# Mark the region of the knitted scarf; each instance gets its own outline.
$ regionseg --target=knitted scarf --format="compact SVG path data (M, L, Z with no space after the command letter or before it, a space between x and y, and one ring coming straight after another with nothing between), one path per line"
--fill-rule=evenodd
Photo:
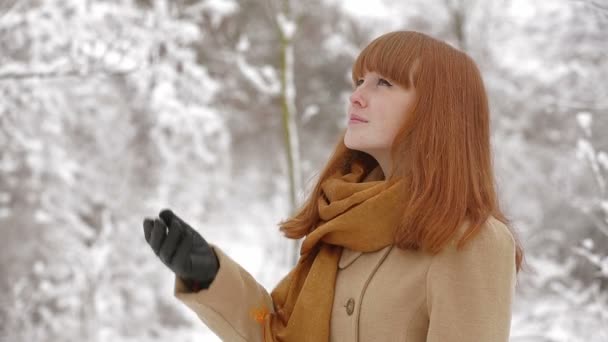
M338 264L344 247L363 252L376 251L393 243L394 231L398 223L399 213L394 210L398 195L398 183L387 188L387 182L382 179L382 170L378 167L365 176L365 170L360 164L354 163L345 175L339 170L321 184L322 193L318 200L318 207L322 223L303 240L298 264L280 281L271 294L275 313L266 313L260 323L264 325L264 341L268 342L329 341L331 315Z

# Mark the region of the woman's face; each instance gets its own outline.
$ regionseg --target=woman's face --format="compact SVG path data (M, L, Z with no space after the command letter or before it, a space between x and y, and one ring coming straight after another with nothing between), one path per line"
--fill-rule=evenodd
M343 142L348 148L368 153L377 160L386 174L390 165L390 148L395 137L415 99L415 91L413 87L407 89L387 79L375 72L368 72L356 82L356 85L350 97L350 102L348 112L348 128ZM353 115L359 116L367 122L352 120Z

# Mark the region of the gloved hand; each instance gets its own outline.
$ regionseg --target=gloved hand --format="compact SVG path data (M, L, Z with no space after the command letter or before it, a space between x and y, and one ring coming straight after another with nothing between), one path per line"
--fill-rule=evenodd
M162 262L186 283L192 289L197 291L199 287L204 289L208 288L219 270L219 263L216 254L203 237L189 225L182 220L169 209L164 209L159 214L159 218L153 219L145 218L143 224L145 239Z

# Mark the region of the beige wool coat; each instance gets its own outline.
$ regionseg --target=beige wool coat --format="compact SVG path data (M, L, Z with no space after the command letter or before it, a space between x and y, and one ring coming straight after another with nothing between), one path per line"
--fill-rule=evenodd
M362 253L344 248L340 259L330 326L330 341L367 342L380 341L423 342L505 342L509 340L512 302L515 292L516 275L514 238L505 225L491 216L479 234L459 251L455 249L456 238L441 252L434 256L420 252L400 249L393 245L371 253ZM225 342L262 341L262 327L251 315L252 310L263 304L272 309L272 300L267 290L237 263L216 246L212 246L218 256L220 268L216 278L208 289L190 293L181 278L176 277L174 295L197 314L200 319Z

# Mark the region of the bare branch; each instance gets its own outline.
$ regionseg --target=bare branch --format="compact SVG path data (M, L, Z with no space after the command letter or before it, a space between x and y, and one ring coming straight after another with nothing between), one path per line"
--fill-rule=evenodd
M142 69L141 67L128 70L113 70L101 69L84 72L80 70L57 71L45 72L34 71L32 72L16 72L0 73L0 82L13 80L34 79L68 78L71 77L79 77L100 76L120 76L132 73Z
M601 3L598 1L594 1L593 0L589 1L589 3L591 6L604 11L608 11L608 3Z

